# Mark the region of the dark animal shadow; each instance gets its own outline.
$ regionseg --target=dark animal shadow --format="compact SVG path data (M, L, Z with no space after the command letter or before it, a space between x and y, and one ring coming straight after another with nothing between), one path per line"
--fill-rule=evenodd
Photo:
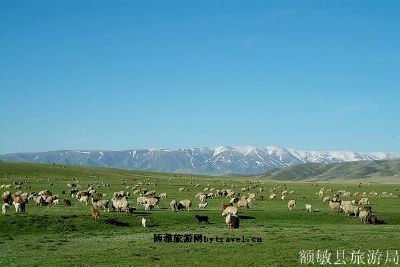
M105 223L117 226L125 227L129 227L130 226L129 223L123 222L118 221L114 219L108 219L104 221L106 222Z
M238 215L238 218L241 219L246 219L244 220L249 219L257 219L255 217L243 215Z
M61 216L62 219L67 219L76 218L79 216L75 215L70 215L72 216Z
M149 215L152 213L148 212L137 212L135 211L131 214L134 215Z

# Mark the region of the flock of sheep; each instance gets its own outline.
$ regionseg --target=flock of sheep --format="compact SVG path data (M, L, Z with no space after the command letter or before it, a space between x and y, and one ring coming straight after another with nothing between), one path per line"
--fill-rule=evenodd
M60 204L60 196L46 189L39 192L25 192L19 191L11 193L12 184L1 185L0 188L7 190L2 193L3 202L1 214L5 215L9 210L10 205L14 205L16 213L25 212L29 200L39 206L63 205L68 207L72 205L71 198L84 205L92 204L91 215L94 220L100 220L100 211L107 212L111 210L118 212L126 212L132 214L140 205L146 210L159 209L161 199L168 199L168 194L164 192L158 193L154 190L149 190L150 185L157 188L157 184L148 180L147 183L140 182L128 187L122 180L125 190L114 192L110 200L106 194L100 192L101 187L110 187L110 185L103 183L95 185L90 185L84 190L77 179L72 182L67 184L66 190L62 190L63 200ZM229 228L234 229L239 228L240 217L238 214L240 210L247 210L256 199L264 200L264 194L265 190L263 181L251 181L247 180L241 183L245 186L239 189L234 183L229 187L222 181L223 187L218 189L207 184L205 188L194 195L198 210L206 210L210 199L218 198L222 200L220 205L222 213ZM316 194L321 198L322 202L328 204L333 211L342 212L350 216L359 217L361 222L374 224L380 222L373 213L367 192L357 193L352 193L345 190L334 192L330 189L321 188ZM286 184L276 184L270 190L269 200L273 201L277 199L288 200L287 207L289 211L296 210L295 191L289 190ZM192 199L185 198L181 200L174 199L168 202L170 210L174 212L183 211L189 211L192 206ZM385 192L379 194L372 191L369 196L393 197L398 195ZM209 223L208 216L194 215L199 223L204 222ZM136 195L136 207L132 207L129 201L132 195ZM187 187L177 188L177 194L190 191ZM21 189L27 181L23 183L14 183L14 189ZM304 209L308 212L314 212L312 205L306 204ZM142 217L141 223L145 228L148 220ZM340 200L341 197L352 197L356 198L352 200ZM194 188L198 188L201 184L196 184Z

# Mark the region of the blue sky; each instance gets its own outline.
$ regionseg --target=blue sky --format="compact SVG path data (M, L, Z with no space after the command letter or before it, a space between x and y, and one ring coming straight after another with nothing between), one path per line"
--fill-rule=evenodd
M153 1L43 1L1 1L0 6L0 154L6 153L66 149L96 149L113 150L154 147L173 148L219 145L275 145L310 150L400 151L400 33L400 3L396 1Z

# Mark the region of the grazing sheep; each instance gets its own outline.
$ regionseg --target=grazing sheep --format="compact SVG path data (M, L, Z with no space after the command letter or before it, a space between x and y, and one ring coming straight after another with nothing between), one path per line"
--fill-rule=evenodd
M99 210L93 207L91 211L91 215L94 220L98 221L100 218L100 214Z
M199 210L205 210L205 209L208 205L208 203L206 202L201 202L203 203L199 203L198 206Z
M59 205L59 199L55 199L53 202L54 205Z
M155 205L150 203L146 203L145 205L144 203L144 209L147 211L152 209L156 206Z
M107 210L108 213L109 211L109 206L110 202L109 200L101 199L97 201L94 201L92 197L91 202L92 200L92 205L96 208L102 208L103 210Z
M323 199L323 203L327 203L332 199L329 197L324 197Z
M354 217L357 217L359 213L359 207L356 206L352 204L343 204L343 201L341 205L340 204L340 208L346 215L347 213L349 217L352 214L354 214Z
M9 204L7 203L3 203L2 208L2 214L4 215L8 212L9 208Z
M364 210L360 211L359 216L359 217L362 223L367 223L369 219L370 215L369 211Z
M287 205L289 210L291 211L291 210L295 209L296 203L296 201L294 200L290 200L288 201L288 205Z
M2 197L3 199L3 203L8 203L10 205L12 202L11 192L9 191L5 191L4 193L3 191Z
M126 211L129 207L129 204L127 200L127 196L125 196L120 199L118 199L114 197L111 199L113 207L117 209L118 212L122 211Z
M64 205L68 207L71 207L71 201L67 199L64 199Z
M200 202L206 202L207 197L208 196L204 194L200 194L199 197Z
M276 199L276 194L271 194L269 198L271 200Z
M137 205L143 205L147 203L146 199L148 199L146 197L142 196L141 196L137 198Z
M207 223L205 224L209 224L209 217L207 216L203 216L195 215L195 216L198 221L198 223L205 222Z
M287 196L285 195L281 196L282 201L283 200L286 200Z
M160 200L160 197L152 197L150 198L146 198L146 200L145 207L146 205L154 207L158 207L158 204Z
M167 193L162 193L158 196L161 198L167 198Z
M114 198L124 198L122 197L130 198L130 192L120 191L118 192L114 192L113 195Z
M243 208L249 209L249 207L247 199L243 198L241 198L237 203L237 207L240 208L245 207Z
M185 200L182 200L178 203L177 208L178 210L187 209L185 210L189 211L192 203L191 200L187 199L183 199Z
M227 198L231 198L235 196L236 195L234 191L226 191L226 196Z
M176 200L172 200L170 203L170 207L172 211L177 211L177 201Z
M229 214L234 215L236 215L238 212L238 208L233 206L229 206L227 207L226 207L222 213L222 216L225 216Z
M369 203L369 202L368 198L361 198L358 202L359 205L368 205Z
M312 206L310 204L306 204L306 211L308 212L312 212Z
M83 195L77 200L83 204L87 205L88 203L89 196L87 195Z
M146 227L147 220L143 217L141 221L143 227Z
M13 201L14 207L15 205L16 212L24 212L28 196L26 194L26 198L24 195L24 197L19 194L17 194L19 195L13 194L17 196L15 196Z
M341 203L340 201L336 201L330 200L329 203L329 207L334 211L340 212L340 207Z

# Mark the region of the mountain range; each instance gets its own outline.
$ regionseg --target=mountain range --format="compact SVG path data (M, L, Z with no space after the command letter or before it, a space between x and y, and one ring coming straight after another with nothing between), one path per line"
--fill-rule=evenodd
M227 174L259 174L279 168L283 168L306 163L321 163L325 164L346 162L363 161L388 160L399 158L399 154L383 152L375 152L363 153L344 151L305 151L273 146L262 147L248 146L219 146L210 147L179 149L136 149L121 151L75 150L65 150L31 153L17 153L0 155L0 161L13 162L54 163L72 165L108 167L151 171L185 173L220 175Z
M367 161L346 162L325 164L317 163L308 163L290 166L285 168L277 169L272 170L259 176L261 178L267 178L275 180L315 180L319 181L338 180L347 180L351 179L358 180L367 180L373 182L389 182L398 184L400 181L400 159L393 160Z

